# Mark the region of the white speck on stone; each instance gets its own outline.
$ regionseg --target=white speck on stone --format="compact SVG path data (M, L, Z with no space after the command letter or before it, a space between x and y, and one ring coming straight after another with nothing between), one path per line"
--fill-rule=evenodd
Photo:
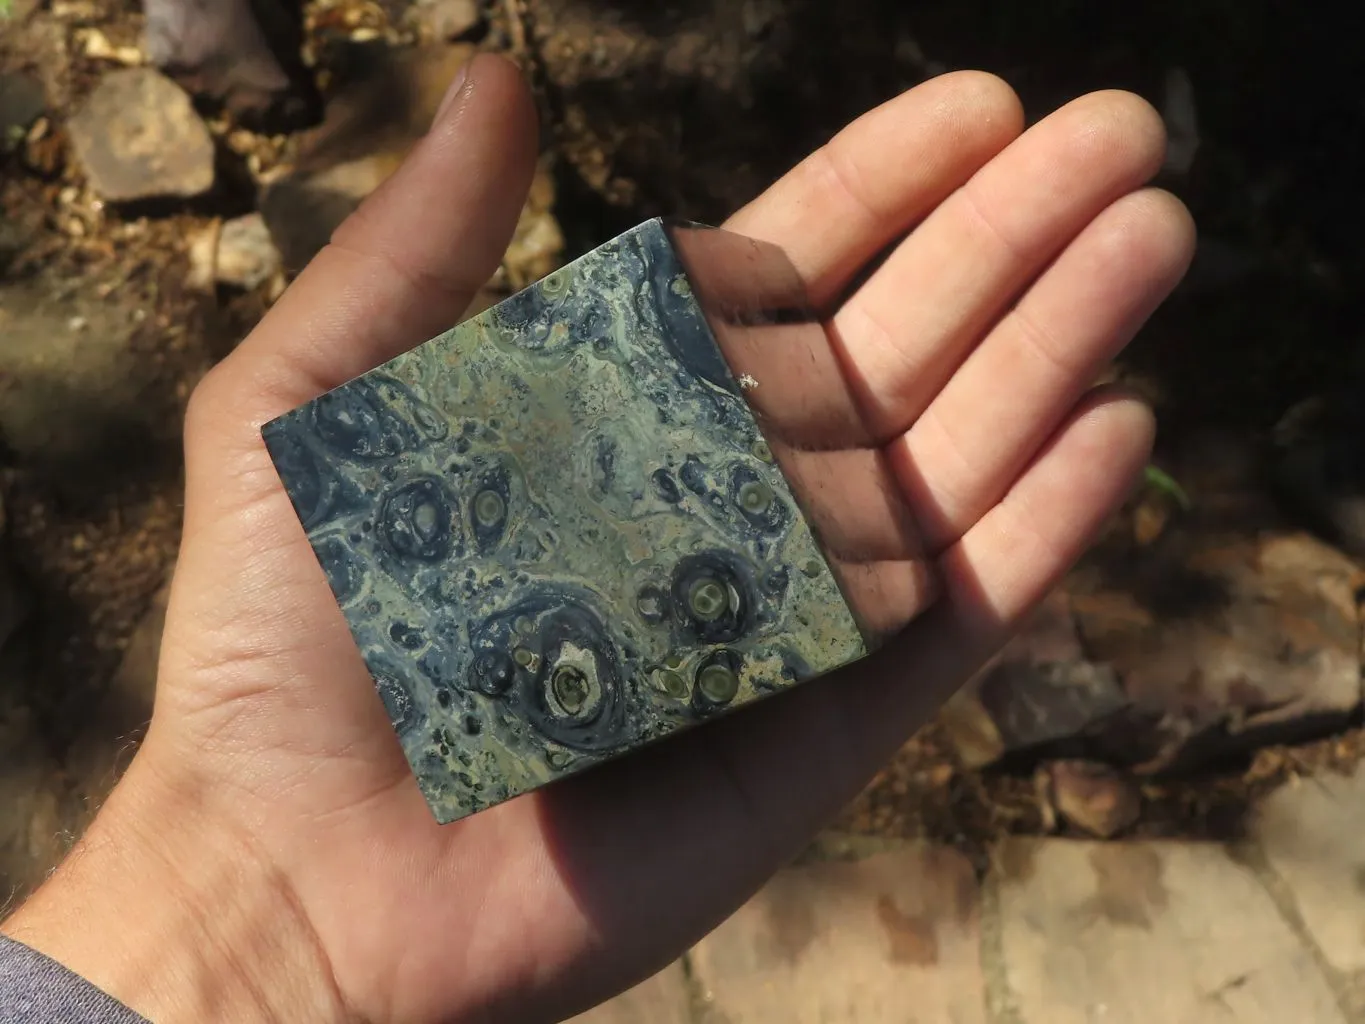
M746 373L742 375L738 378L738 383L742 390L750 390L758 387L758 381L752 376Z

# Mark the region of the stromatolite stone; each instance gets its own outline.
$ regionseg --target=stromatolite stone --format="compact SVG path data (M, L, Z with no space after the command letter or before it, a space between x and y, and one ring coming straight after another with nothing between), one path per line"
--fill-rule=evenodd
M700 238L706 229L675 229L657 220L644 223L466 323L264 426L265 440L433 812L445 823L790 687L861 657L869 647L745 398L744 375L732 375L716 336L726 325L698 299L693 257L706 247L677 245L680 230ZM784 312L731 305L724 315L742 326ZM733 296L745 282L729 278L720 290Z

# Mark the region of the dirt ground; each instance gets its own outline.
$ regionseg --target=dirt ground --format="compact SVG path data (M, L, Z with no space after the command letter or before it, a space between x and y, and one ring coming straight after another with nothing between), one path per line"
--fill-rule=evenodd
M1198 121L1198 159L1161 179L1191 206L1204 240L1190 282L1134 344L1120 371L1152 396L1160 419L1159 463L1207 427L1243 432L1259 444L1292 406L1336 384L1359 352L1365 225L1365 114L1353 69L1358 38L1321 15L1294 19L1270 0L1092 5L1059 0L1024 6L1000 0L829 3L810 0L688 0L663 6L612 0L502 0L489 4L476 44L514 53L535 83L559 197L555 209L571 257L644 217L663 213L716 222L862 110L941 70L972 66L1000 73L1020 91L1032 118L1093 87L1131 87L1168 111L1186 86ZM256 178L289 149L289 138L253 135L211 109L205 110L221 151L220 186L194 202L117 209L95 202L69 152L64 117L113 62L90 42L94 31L113 48L135 46L142 26L138 5L118 0L17 0L10 22L0 24L0 71L30 71L44 82L50 104L40 124L0 156L0 278L11 291L0 325L5 344L23 330L23 294L48 317L57 308L76 337L94 337L117 320L137 385L137 415L91 424L81 373L58 399L64 412L33 441L0 449L6 543L28 615L0 658L0 737L29 753L14 778L49 776L60 789L74 744L90 742L90 719L174 559L180 516L178 413L199 375L241 337L267 306L267 294L221 288L207 295L187 286L185 241L212 220L253 209ZM849 831L886 835L930 835L975 849L999 832L1037 832L1044 822L1032 776L963 770L939 729L917 736L838 824ZM1361 737L1352 731L1293 748L1273 748L1191 779L1148 786L1139 832L1234 836L1254 795L1292 773L1356 761ZM418 36L404 2L316 1L306 5L309 50L325 85L335 42L358 36L404 45ZM74 345L73 367L88 349Z

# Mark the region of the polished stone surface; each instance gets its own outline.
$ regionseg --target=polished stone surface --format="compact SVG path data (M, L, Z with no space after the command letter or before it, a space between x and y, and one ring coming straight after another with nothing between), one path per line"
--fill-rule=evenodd
M745 283L726 270L727 309L703 308L693 287L711 233L689 230L684 246L674 229L657 220L644 223L464 324L264 426L266 444L382 697L424 794L439 821L451 821L780 691L863 656L868 646L744 396L746 381L732 375L715 334L768 317L760 301L747 311L733 302ZM775 250L716 232L735 267L778 258Z

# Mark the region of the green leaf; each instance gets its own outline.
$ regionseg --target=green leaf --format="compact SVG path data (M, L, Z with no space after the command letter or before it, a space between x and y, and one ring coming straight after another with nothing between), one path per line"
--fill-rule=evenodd
M1190 510L1191 502L1189 496L1177 481L1158 467L1149 464L1145 469L1145 480L1148 487L1166 494L1172 498L1183 510Z

